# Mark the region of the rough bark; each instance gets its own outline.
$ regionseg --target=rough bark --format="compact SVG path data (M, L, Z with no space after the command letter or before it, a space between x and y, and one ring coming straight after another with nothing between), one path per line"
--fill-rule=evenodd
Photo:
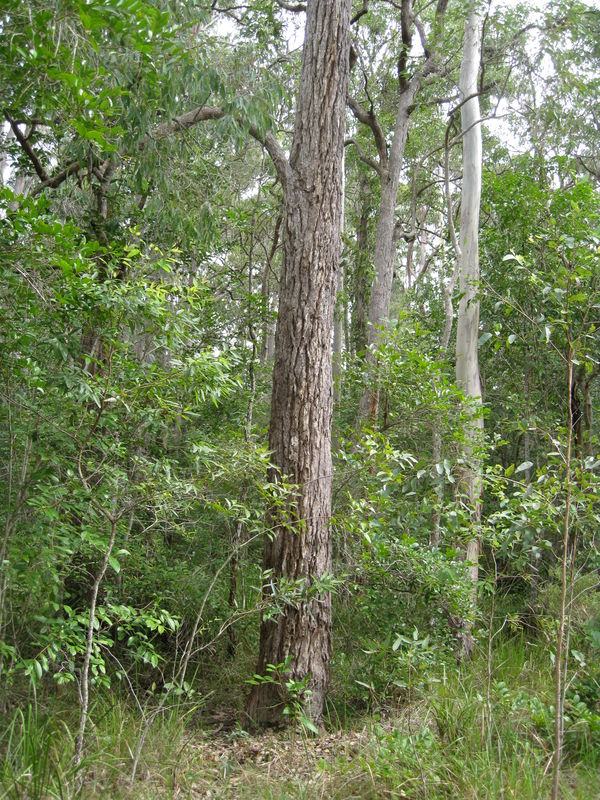
M482 467L478 449L483 430L483 418L481 412L481 389L478 360L479 312L479 263L478 240L482 163L482 143L477 82L481 47L479 14L472 8L466 24L459 90L462 100L469 98L461 107L461 122L463 134L463 180L460 227L460 259L459 286L461 297L458 312L456 342L456 383L467 399L466 418L461 454L463 462L458 486L470 508L472 529L466 548L466 556L473 585L475 603L478 574L479 540L476 534L481 513ZM470 637L463 637L464 647L467 655L470 649Z
M257 673L264 675L268 664L279 665L291 658L287 677L298 682L306 678L310 696L305 698L304 710L315 722L321 717L328 683L331 646L331 594L315 592L314 582L331 571L331 540L329 524L331 508L332 465L331 460L331 427L333 399L331 340L339 258L342 205L342 162L349 59L350 0L314 0L308 3L304 49L293 142L288 167L284 175L283 260L276 338L269 440L277 473L297 487L283 509L274 509L268 522L273 534L265 540L263 564L268 576L267 597L281 588L282 578L302 587L301 595L292 603L283 603L280 615L262 619ZM247 714L260 724L279 724L286 699L284 685L268 682L254 686L247 703Z

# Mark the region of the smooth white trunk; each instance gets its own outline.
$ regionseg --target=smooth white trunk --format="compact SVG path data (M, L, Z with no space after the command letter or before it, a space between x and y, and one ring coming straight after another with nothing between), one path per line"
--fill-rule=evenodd
M463 465L460 486L471 508L473 524L472 536L467 545L467 558L471 564L470 573L475 586L478 578L479 543L477 537L477 524L479 520L482 485L481 477L482 467L478 451L483 429L483 418L481 414L481 389L478 359L479 314L480 306L478 297L480 277L478 243L482 164L482 141L477 81L479 68L481 47L479 13L473 7L466 22L463 58L460 75L461 122L463 135L463 178L460 229L460 251L459 288L461 296L458 312L456 343L456 384L463 392L469 405L468 420L465 425L462 452Z

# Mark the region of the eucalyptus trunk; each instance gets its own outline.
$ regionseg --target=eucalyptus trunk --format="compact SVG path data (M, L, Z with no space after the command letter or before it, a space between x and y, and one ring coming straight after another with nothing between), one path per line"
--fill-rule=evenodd
M367 335L367 364L371 367L369 384L364 389L360 403L359 416L361 421L375 421L378 416L380 391L378 381L373 379L377 363L377 348L380 344L383 329L389 317L394 270L395 245L394 240L398 191L411 114L414 106L414 101L421 84L420 80L413 79L400 95L393 135L388 161L383 163L380 174L381 182L381 197L379 206L374 258L374 278L369 300Z
M281 601L278 615L265 615L261 624L257 674L266 675L268 665L290 664L281 680L259 682L248 697L247 714L259 724L279 723L288 698L284 680L305 681L308 691L302 695L303 711L316 722L321 717L328 684L331 647L331 596L318 585L331 571L331 541L330 526L332 477L331 430L333 402L332 359L332 332L339 260L343 186L342 164L349 62L350 0L309 0L293 143L284 179L283 260L276 337L269 441L275 470L273 480L285 480L295 486L281 507L274 508L267 523L271 533L265 540L263 565L265 572L265 601L276 599L287 586L293 585L296 593L293 601Z
M338 403L341 397L343 345L344 343L344 324L346 313L344 295L345 289L343 267L338 268L338 275L336 293L337 300L334 318L333 343L333 360L334 392L335 402ZM343 159L342 173L343 177L342 192L342 210L340 226L340 234L343 239L345 220L344 206L345 204L345 159Z
M469 15L465 30L463 58L460 75L461 122L463 135L463 181L460 226L460 251L459 288L461 296L458 312L456 342L456 383L464 393L467 403L462 448L462 464L459 486L471 513L471 530L466 549L466 556L473 585L473 599L475 604L477 591L479 550L478 527L481 511L482 477L481 459L478 452L483 430L483 418L481 412L481 389L478 358L479 316L479 262L478 239L482 166L482 142L477 81L481 52L480 21L477 10L473 8ZM468 653L472 647L469 636L465 638L464 650Z
M371 201L369 183L365 176L361 174L359 178L359 197L360 207L356 235L356 260L354 268L354 278L352 312L352 338L354 353L364 355L367 347L367 328L369 285L369 263L368 240L369 216Z

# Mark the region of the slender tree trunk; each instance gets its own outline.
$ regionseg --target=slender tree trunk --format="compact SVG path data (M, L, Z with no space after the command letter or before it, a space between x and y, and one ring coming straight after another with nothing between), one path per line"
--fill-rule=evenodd
M368 229L370 204L369 183L365 176L361 174L359 182L360 202L360 212L356 236L357 254L354 283L352 327L352 335L355 352L365 354L367 345L367 320L368 316L369 274Z
M279 471L271 477L291 482L296 487L283 508L273 508L269 522L272 533L264 542L265 598L292 582L301 593L294 603L284 603L277 617L265 616L261 622L258 673L264 675L268 664L279 665L290 659L289 677L297 682L306 679L310 695L304 694L305 712L316 722L321 717L328 684L331 647L331 596L314 584L331 571L331 543L330 526L332 474L331 431L333 396L331 341L339 259L342 206L342 163L349 64L350 0L309 0L293 143L284 183L283 262L276 336L269 442L273 461ZM286 700L285 686L267 682L253 687L247 703L248 716L262 724L280 723Z
M252 431L254 406L256 390L256 366L258 346L258 339L253 319L253 311L251 303L254 292L253 278L254 262L254 238L255 216L253 212L248 252L248 272L247 287L249 304L247 313L248 317L246 329L252 345L248 368L248 375L249 393L244 430L244 438L247 445L250 443ZM232 621L238 609L238 581L241 572L240 557L240 549L243 542L244 520L240 517L236 522L231 539L230 581L228 602ZM233 657L236 651L237 643L237 637L234 625L230 624L228 628L228 653ZM240 505L243 507L247 501L249 486L248 482L244 481L240 496ZM259 184L257 203L260 199L261 188ZM266 266L265 273L269 272Z
M421 84L420 80L414 78L400 96L390 151L388 164L381 171L381 197L379 208L374 257L374 269L375 275L369 299L367 341L368 384L365 388L360 401L359 416L360 421L376 421L379 408L379 383L374 378L377 365L377 348L381 341L383 328L389 316L394 270L394 236L398 190L411 113L414 106L414 100Z
M444 327L440 336L439 349L441 359L446 357L451 335L454 316L453 295L459 275L461 260L461 248L457 238L454 220L454 212L450 190L449 167L449 137L450 127L447 127L445 144L444 177L448 225L451 242L456 256L454 269L443 287ZM444 498L444 473L442 472L436 487L437 502L432 515L432 525L431 544L434 548L440 545L440 533L441 511ZM432 444L432 460L434 464L440 463L442 456L442 436L441 421L437 416L434 422Z
M584 456L589 457L593 455L593 445L592 441L593 425L593 405L591 391L591 386L594 374L585 381L584 386L583 418L584 428Z
M338 271L338 276L336 292L337 301L334 316L333 351L334 400L337 404L341 396L342 370L342 355L344 339L344 324L345 310L344 291L345 291L343 270L341 267ZM342 170L343 179L342 194L342 211L340 229L341 242L342 242L345 222L344 206L345 200L345 162L343 159Z
M424 78L437 69L436 55L438 36L441 31L448 0L438 0L435 15L432 38L426 50L426 58L420 70L408 77L408 62L412 47L412 37L415 24L415 17L412 0L402 0L400 5L402 42L398 58L399 99L389 152L383 132L372 111L367 113L353 100L349 101L350 108L358 119L371 127L375 136L379 159L377 171L381 182L381 191L374 257L374 281L370 295L368 321L367 380L360 402L358 423L376 421L379 408L379 387L377 379L377 348L381 341L382 331L389 316L394 272L396 210L398 190L410 120L416 98L421 88Z
M77 736L75 741L74 764L80 765L83 755L85 734L89 710L89 686L90 678L89 674L93 649L98 595L100 587L108 568L110 558L114 547L116 536L116 518L104 513L110 525L110 536L101 565L93 583L90 601L89 617L86 640L86 646L82 668L79 688L80 692L80 716Z
M461 120L463 135L463 180L460 231L460 260L459 285L461 296L458 312L456 343L456 382L467 400L466 417L461 455L463 462L460 475L459 486L471 513L472 529L466 547L466 556L473 585L473 602L476 603L479 549L478 528L481 513L482 467L478 449L482 438L483 422L481 411L481 390L478 359L479 313L478 284L480 275L479 268L478 237L482 164L482 143L477 82L481 48L479 15L474 7L470 12L466 25L459 87L462 100L469 98L461 107ZM467 656L472 648L471 636L467 633L463 638L463 650Z
M567 615L567 600L568 578L572 484L571 468L573 451L574 435L572 400L574 379L573 372L573 352L569 341L567 355L568 383L567 387L568 407L567 430L567 444L565 460L565 506L562 531L562 548L560 565L561 571L561 591L555 663L555 710L554 733L553 776L551 800L558 800L563 741L564 705L564 695L563 690L568 650L565 646L565 638Z
M274 356L274 343L273 330L274 324L270 317L270 303L271 299L270 286L270 277L273 270L273 261L279 245L279 241L282 219L281 212L276 219L272 242L271 246L264 269L261 290L261 294L263 299L264 319L260 359L262 366Z

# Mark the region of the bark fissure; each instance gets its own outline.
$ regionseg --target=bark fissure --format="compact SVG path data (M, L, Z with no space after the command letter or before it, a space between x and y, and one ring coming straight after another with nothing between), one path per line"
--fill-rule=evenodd
M342 164L349 57L349 0L326 2L308 2L305 41L294 134L284 192L282 273L276 334L271 417L269 436L274 480L285 480L295 487L286 498L285 508L273 510L269 522L273 535L265 541L263 564L265 572L265 600L282 603L280 613L262 618L257 672L264 676L268 664L279 665L289 660L289 678L298 682L308 677L305 711L314 721L321 717L328 681L331 650L331 594L315 592L313 584L331 572L331 540L329 526L332 481L331 430L333 399L331 340L337 284L342 206ZM282 683L268 682L253 687L246 710L251 718L262 724L279 724L286 699ZM282 599L283 586L298 581L294 598Z

